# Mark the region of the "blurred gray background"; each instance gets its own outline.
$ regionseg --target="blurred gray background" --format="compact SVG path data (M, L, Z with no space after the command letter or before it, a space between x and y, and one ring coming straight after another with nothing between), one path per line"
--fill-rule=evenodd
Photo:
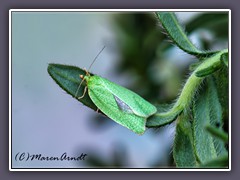
M132 13L78 12L12 12L12 168L75 168L98 167L130 167L141 168L156 167L166 167L174 165L171 158L171 146L174 135L174 124L155 130L147 130L145 134L140 136L84 106L62 90L51 78L47 72L48 63L57 63L69 65L75 65L82 68L88 68L94 58L105 44L106 48L100 55L90 71L135 91L153 103L172 102L176 96L186 76L186 70L190 62L194 61L194 58L187 55L171 45L166 48L164 44L169 44L163 37L160 26L153 32L154 37L141 34L133 40L130 32L134 35L149 26L147 22L153 21L150 27L158 27L155 17L150 13L140 15L140 22L138 23L138 17ZM41 154L45 156L59 156L65 152L70 156L78 156L82 153L88 154L85 161L15 161L14 157L19 152L28 152L32 154ZM141 54L149 51L139 48L135 49L139 55L135 56L126 51L134 52L133 43L139 44L141 39L146 39L156 48L149 52L149 56L145 57ZM215 38L211 33L199 30L201 32L189 34L195 44L202 48L204 44L199 39L206 39L210 41ZM200 13L176 13L183 23L188 22ZM221 40L215 42L209 47L216 48L226 46ZM140 24L135 31L131 30L136 24ZM141 79L143 74L147 73L147 79ZM152 43L152 39L159 39L157 42ZM162 49L166 50L163 57ZM139 61L142 56L144 61ZM151 46L145 46L151 50ZM132 40L127 42L126 38ZM129 26L129 29L122 29Z

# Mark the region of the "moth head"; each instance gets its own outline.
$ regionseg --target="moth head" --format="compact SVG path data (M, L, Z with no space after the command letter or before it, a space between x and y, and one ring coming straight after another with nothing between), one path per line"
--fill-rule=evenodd
M83 76L82 74L78 76L82 79L84 79L84 75Z
M83 81L88 82L88 81L91 76L87 71L86 74L87 75L80 74L79 76L81 80L81 83L83 83Z

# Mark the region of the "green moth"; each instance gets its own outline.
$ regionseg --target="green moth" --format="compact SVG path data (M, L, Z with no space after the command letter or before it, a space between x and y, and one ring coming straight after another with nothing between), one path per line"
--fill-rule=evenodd
M81 85L84 80L86 82L86 86L84 92L82 96L77 98L79 99L83 98L88 88L89 96L93 102L97 107L99 109L107 116L116 122L138 134L143 134L145 131L146 119L150 116L156 113L157 111L156 107L151 104L135 93L106 79L96 75L90 75L89 70L98 56L103 50L105 46L103 48L97 55L90 66L85 76L79 75L82 80L76 92L76 96Z
M151 104L135 93L106 79L96 75L91 76L87 71L86 76L80 75L81 80L86 82L87 86L86 86L82 97L78 97L81 98L83 97L88 88L88 93L90 97L93 102L97 107L99 109L107 116L116 122L138 134L143 134L145 130L146 119L157 111L156 107Z

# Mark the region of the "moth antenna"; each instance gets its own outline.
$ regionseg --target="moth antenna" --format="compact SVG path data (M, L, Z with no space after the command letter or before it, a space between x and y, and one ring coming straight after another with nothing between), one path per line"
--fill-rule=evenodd
M86 71L86 75L90 75L89 72L89 71L93 64L101 53L105 48L106 47L104 44L104 46L99 53L98 53L89 67L87 71L85 67L84 70ZM79 90L84 80L84 78L82 78L82 80L78 87L74 97L76 98ZM82 96L77 99L79 99L83 98L86 92L86 89L87 85L84 90L84 92ZM80 75L80 79L81 77L83 75Z
M88 69L87 71L88 73L93 64L101 53L105 48L106 46L104 44L104 46L101 50L96 56L91 64Z
M86 76L90 75L89 71L85 68L84 69L85 73L86 71Z

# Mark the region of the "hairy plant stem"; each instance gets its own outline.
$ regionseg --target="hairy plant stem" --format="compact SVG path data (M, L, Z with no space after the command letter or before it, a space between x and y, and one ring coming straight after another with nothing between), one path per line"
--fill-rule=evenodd
M188 107L191 103L197 90L198 90L199 86L203 80L208 74L205 73L205 76L200 77L196 76L199 71L203 71L205 70L209 72L209 69L214 66L220 62L220 58L222 54L228 52L228 50L226 49L221 51L210 57L204 61L195 69L187 80L175 104L174 105L169 111L155 114L154 116L161 118L164 118L164 121L160 124L163 125L172 122L178 114L180 114L183 110L188 108ZM158 125L156 124L156 126L160 126Z

